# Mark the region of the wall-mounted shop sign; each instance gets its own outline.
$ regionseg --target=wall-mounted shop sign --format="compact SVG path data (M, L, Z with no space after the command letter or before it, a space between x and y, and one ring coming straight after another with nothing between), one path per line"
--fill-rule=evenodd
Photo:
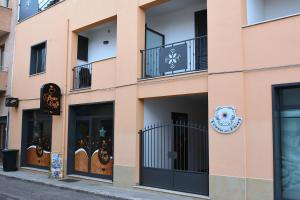
M210 120L210 123L211 125L214 129L216 131L223 134L229 134L235 132L240 126L242 122L242 118L237 116L236 111L236 109L232 106L224 106L220 107L217 107L214 117Z
M162 73L179 70L183 70L187 68L187 44L180 44L182 45L177 45L172 47L162 48L160 48L160 49L159 58L160 56L159 63L159 69L160 73Z
M50 83L43 85L43 87L41 89L40 104L40 108L42 112L51 115L60 115L60 107L61 101L60 103L61 96L61 92L60 88L56 84Z
M19 103L19 99L17 98L7 97L5 100L5 106L8 107L18 107Z

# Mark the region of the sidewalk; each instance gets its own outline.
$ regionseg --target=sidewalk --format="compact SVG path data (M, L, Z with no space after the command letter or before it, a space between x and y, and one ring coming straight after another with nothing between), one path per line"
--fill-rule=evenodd
M202 200L204 199L169 194L160 192L148 191L142 189L134 188L123 188L115 187L108 183L104 183L97 181L78 179L80 181L69 183L48 178L48 174L41 172L35 172L28 170L22 169L16 172L5 172L0 168L0 176L4 176L32 182L39 183L51 186L77 191L89 193L117 199L132 200L193 200Z

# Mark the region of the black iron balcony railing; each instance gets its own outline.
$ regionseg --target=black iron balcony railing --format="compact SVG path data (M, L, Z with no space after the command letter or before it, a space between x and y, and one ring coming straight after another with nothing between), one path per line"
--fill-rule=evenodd
M199 37L174 43L161 46L144 50L141 50L142 58L142 79L145 79L176 74L197 71L202 71L207 70L208 63L207 48L207 35Z
M92 64L86 64L84 65L78 66L73 68L73 89L80 89L89 88L91 87L92 75Z
M60 1L58 0L44 0L40 2L39 5L39 11L45 10L47 8L57 3L58 2Z

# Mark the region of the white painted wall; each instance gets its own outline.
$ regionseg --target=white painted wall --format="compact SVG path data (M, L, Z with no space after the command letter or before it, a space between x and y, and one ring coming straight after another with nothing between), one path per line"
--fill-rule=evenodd
M282 17L286 16L300 13L300 1L298 0L248 0L247 3L247 10L248 24L251 24Z
M295 14L300 13L300 0L265 0L265 16L266 20L281 17Z
M207 125L208 121L207 116L208 118L207 107L207 102L203 102L194 100L189 100L181 98L161 98L157 99L150 99L144 101L144 125L146 126L151 125L155 123L167 122L171 122L171 113L174 112L180 113L184 113L188 114L189 121L195 122Z
M188 120L194 122L208 126L208 107L207 98L195 99L171 98L161 98L159 99L154 99L144 100L144 124L146 127L153 124L161 122L167 123L172 121L171 116L171 112L183 113L188 114ZM172 161L169 157L169 153L173 151L174 130L171 127L163 129L156 129L155 134L152 132L146 132L144 135L144 144L145 148L144 155L144 162L146 167L169 169L173 168L172 167ZM188 166L189 170L199 170L200 164L203 160L199 160L201 153L201 136L196 131L195 134L189 135L188 146Z
M117 27L117 22L111 22L113 23L106 24L100 27L86 32L80 33L80 35L89 38L89 47L88 62L83 61L79 60L77 61L77 65L81 65L109 58L116 57L116 49ZM109 44L103 44L104 41L109 41Z
M206 2L202 1L198 1L195 3L186 5L184 8L180 7L177 9L170 12L163 12L156 14L147 14L146 22L148 27L152 29L165 35L165 44L177 42L184 40L191 39L195 37L194 13L201 10L206 9Z

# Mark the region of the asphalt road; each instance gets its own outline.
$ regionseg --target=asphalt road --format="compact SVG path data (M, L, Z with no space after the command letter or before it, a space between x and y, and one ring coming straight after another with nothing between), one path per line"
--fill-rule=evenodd
M48 186L41 184L33 183L15 179L0 176L0 200L112 200L112 199L95 195L74 191Z

